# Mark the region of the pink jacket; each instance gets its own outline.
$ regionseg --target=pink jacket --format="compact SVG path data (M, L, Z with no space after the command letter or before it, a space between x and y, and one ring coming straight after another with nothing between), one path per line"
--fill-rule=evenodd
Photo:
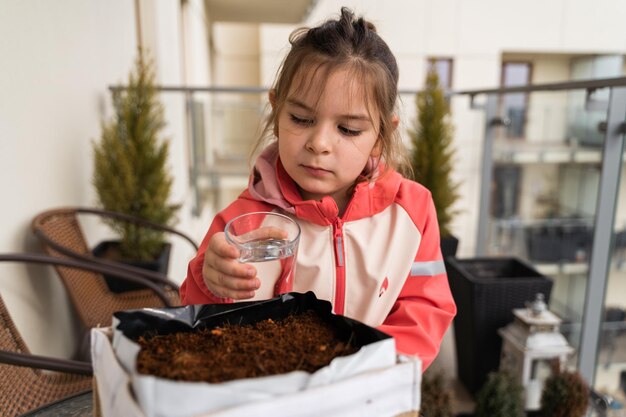
M342 218L338 218L338 209L333 199L328 196L320 201L302 200L295 184L283 169L274 146L270 146L258 159L247 190L235 201L215 217L195 258L190 261L187 276L180 289L183 304L218 303L233 301L214 296L203 282L202 269L205 250L211 235L223 229L228 220L242 213L256 211L277 211L297 218L302 230L297 258L296 277L293 283L278 283L278 292L294 291L299 292L313 291L318 298L332 302L334 312L356 319L394 336L398 352L421 357L424 370L437 355L442 338L456 313L456 309L449 287L440 249L439 231L435 211L430 192L419 184L404 178L394 171L387 172L375 181L358 183Z

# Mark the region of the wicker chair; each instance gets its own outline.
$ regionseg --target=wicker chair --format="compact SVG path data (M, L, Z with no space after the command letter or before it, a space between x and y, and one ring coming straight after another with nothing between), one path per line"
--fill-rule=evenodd
M46 253L56 257L69 258L102 266L115 271L122 271L152 283L164 290L170 305L180 305L178 286L164 275L157 272L96 257L91 253L79 222L79 215L92 215L100 218L119 219L179 236L186 240L197 250L197 245L186 235L173 229L155 224L139 218L102 210L87 208L61 208L42 212L33 219L32 228L35 235L41 242ZM112 292L107 285L103 274L96 274L89 272L57 267L57 271L65 286L84 328L85 335L76 357L87 360L89 328L111 325L112 312L128 309L164 306L163 300L158 297L153 289L139 289L120 293Z
M72 395L90 390L92 385L92 368L90 363L49 357L30 354L28 349L15 326L0 295L0 416L16 416L41 406ZM73 260L67 260L36 254L0 254L0 262L10 262L33 263L79 268L93 268Z

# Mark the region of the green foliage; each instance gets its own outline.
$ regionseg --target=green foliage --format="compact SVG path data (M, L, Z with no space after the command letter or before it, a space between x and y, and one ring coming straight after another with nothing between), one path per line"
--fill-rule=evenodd
M431 417L453 417L451 406L451 399L449 390L446 386L444 379L444 375L443 371L435 371L430 368L423 374L421 388L421 404L420 411L424 416Z
M450 235L450 223L458 211L453 208L455 202L459 199L458 188L459 184L453 183L451 176L453 168L454 151L452 147L453 130L449 117L449 107L439 83L437 73L432 71L427 74L425 89L418 93L416 100L418 115L414 124L414 128L409 131L412 145L411 160L414 180L420 183L430 190L435 204L440 230L442 238Z
M94 142L94 171L92 181L97 193L98 204L104 209L140 217L164 225L171 225L180 206L168 204L172 181L166 166L169 151L168 142L158 137L165 124L162 104L157 100L152 64L140 53L136 61L134 71L129 74L128 88L124 90L117 90L113 93L114 117L108 122L103 122L101 137L99 143ZM161 233L134 226L124 222L110 221L111 227L120 234L121 242L120 248L123 257L128 259L153 260L162 248L164 237Z
M524 410L523 389L521 385L510 372L504 371L497 371L489 374L486 382L477 394L476 401L476 407L474 413L474 417L523 417L526 415Z
M589 386L578 372L561 371L557 363L553 368L553 373L545 382L540 403L540 409L543 416L558 417L582 417L586 413L589 403Z

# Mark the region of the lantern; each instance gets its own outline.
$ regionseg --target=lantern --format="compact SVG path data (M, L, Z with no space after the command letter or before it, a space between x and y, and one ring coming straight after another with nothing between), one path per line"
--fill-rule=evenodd
M573 350L559 330L561 319L548 310L541 294L537 294L536 300L527 304L527 308L514 309L514 321L498 331L503 340L500 362L500 369L507 370L518 377L525 390L525 410L539 410L544 381L552 374L552 361L559 360L562 365Z

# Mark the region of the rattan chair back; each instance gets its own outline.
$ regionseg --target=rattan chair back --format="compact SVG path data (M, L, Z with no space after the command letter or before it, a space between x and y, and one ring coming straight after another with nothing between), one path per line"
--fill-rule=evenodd
M90 389L92 384L91 369L88 363L81 363L73 361L36 356L31 354L13 321L1 296L0 297L0 416L16 416L46 404ZM21 260L30 261L28 257L0 255L0 261L11 260ZM42 369L54 370L54 372L44 371ZM45 258L40 259L45 263Z
M148 307L158 307L164 305L163 301L151 289L142 289L119 293L111 292L106 283L103 274L88 271L57 266L56 269L65 287L81 321L87 329L100 326L110 326L113 312L121 310ZM177 285L161 275L154 272L144 272L139 268L126 266L113 262L101 260L92 256L78 219L78 215L82 212L89 213L98 213L97 210L70 208L62 208L43 212L34 218L32 223L33 231L42 244L45 252L52 256L72 258L91 263L95 263L114 271L122 270L143 278L145 274L157 276L153 280L168 286L164 288L171 305L180 305Z

